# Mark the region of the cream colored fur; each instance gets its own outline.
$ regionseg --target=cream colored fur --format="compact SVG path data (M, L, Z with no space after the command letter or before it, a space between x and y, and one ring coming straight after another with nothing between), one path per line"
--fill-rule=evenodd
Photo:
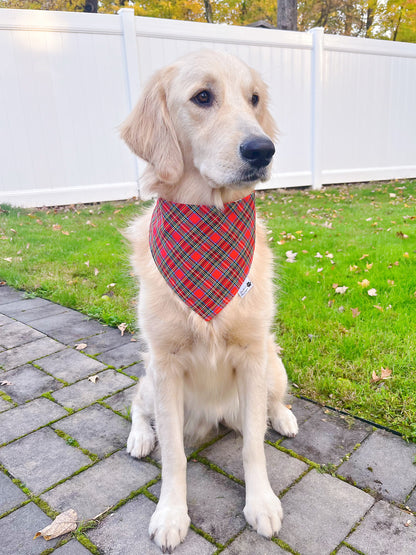
M141 333L149 348L146 363L146 376L140 380L137 394L132 406L132 425L127 448L131 455L139 458L148 455L155 446L154 419L162 457L162 488L159 502L150 522L149 533L162 550L171 552L185 537L189 526L186 498L186 458L184 452L184 435L198 441L221 422L243 433L243 458L246 488L245 518L261 534L268 537L278 533L282 517L280 502L271 489L267 476L263 440L268 416L274 429L290 437L297 433L296 418L283 403L287 385L286 371L277 354L270 330L274 313L272 278L272 257L262 225L257 221L255 253L249 277L254 286L243 299L238 295L208 323L189 308L168 286L154 264L149 247L150 212L135 221L127 233L133 247L133 265L140 283L138 318ZM227 202L248 196L258 181L269 178L270 167L259 171L256 180L242 180L247 163L240 155L240 143L251 136L274 136L275 128L267 107L267 91L258 74L238 59L225 53L204 51L192 54L156 74L150 81L136 107L123 125L121 134L132 150L149 163L142 191L143 196L155 195L177 202L221 206ZM196 104L192 99L203 90L209 90L215 100L209 107ZM259 95L258 105L252 105L253 94Z

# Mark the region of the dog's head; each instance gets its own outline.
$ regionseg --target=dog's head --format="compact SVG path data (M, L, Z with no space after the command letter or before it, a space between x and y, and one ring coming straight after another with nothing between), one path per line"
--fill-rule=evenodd
M133 152L149 163L145 194L157 194L160 187L176 185L184 181L192 182L194 187L245 189L269 178L271 160L275 150L272 140L275 133L275 126L267 107L267 91L264 83L256 72L234 56L222 52L202 51L184 57L172 65L157 72L147 85L135 108L121 128L121 135Z

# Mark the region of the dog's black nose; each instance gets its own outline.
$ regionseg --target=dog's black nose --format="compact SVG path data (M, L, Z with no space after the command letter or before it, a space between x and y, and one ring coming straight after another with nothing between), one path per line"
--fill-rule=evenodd
M249 162L251 166L258 168L266 167L270 162L275 152L275 148L273 142L268 138L264 136L258 136L256 137L252 137L244 141L240 146L240 152L243 159Z

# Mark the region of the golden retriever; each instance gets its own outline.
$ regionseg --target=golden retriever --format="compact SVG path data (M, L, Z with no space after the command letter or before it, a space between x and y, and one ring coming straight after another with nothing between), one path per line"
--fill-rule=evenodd
M295 416L283 403L287 382L285 369L277 354L270 330L274 314L272 255L262 225L257 221L254 253L248 277L252 285L246 296L235 295L221 311L208 321L193 310L174 292L156 266L149 245L151 211L136 220L127 233L133 247L133 265L140 283L138 316L140 331L149 349L146 359L146 376L141 379L132 406L132 425L126 450L134 457L146 457L155 446L154 419L162 458L162 485L160 499L150 522L149 535L164 552L171 552L185 538L190 523L186 497L186 457L184 451L184 437L199 439L220 422L242 433L246 497L244 512L247 522L263 536L270 537L278 533L281 525L282 511L280 501L271 489L267 475L263 442L268 417L274 429L286 436L294 436L298 430ZM141 187L142 197L156 196L173 203L213 207L223 211L224 205L243 199L252 193L256 184L269 178L275 127L267 106L268 99L265 85L257 73L236 57L224 52L202 51L183 57L172 65L157 72L146 86L134 110L121 127L121 135L132 151L148 163Z

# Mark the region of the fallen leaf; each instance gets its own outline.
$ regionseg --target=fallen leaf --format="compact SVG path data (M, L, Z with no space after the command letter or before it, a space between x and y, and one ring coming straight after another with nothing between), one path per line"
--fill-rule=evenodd
M382 366L380 376L378 376L376 372L373 369L371 382L374 383L387 379L391 379L392 370L388 368L383 368Z
M89 377L88 376L88 380L95 384L99 379L99 376L98 375L94 375Z
M71 234L67 231L62 231L62 235L63 234L67 236L68 236Z
M396 233L396 236L403 239L407 239L408 237L409 236L405 234L401 231L400 231Z
M52 523L36 533L33 539L35 539L41 536L48 541L52 539L63 535L73 531L77 528L77 513L73 509L69 509L56 517Z
M367 257L369 257L369 255L367 254L363 254L365 255L361 255L363 256L359 259L362 260Z
M1 381L0 384L0 386L11 386L12 384L12 382L6 381Z
M384 311L383 307L382 307L378 305L373 305L374 307L375 308L382 312L384 312Z
M402 255L404 256L402 257L409 258L409 256L408 252L406 252Z
M364 288L369 286L370 285L370 281L366 279L363 279L360 283L358 280L357 284Z
M286 256L287 257L286 262L292 263L296 262L296 259L297 253L296 253L291 250L285 252Z
M367 263L366 265L366 269L369 270L373 267L373 263Z
M323 258L323 254L322 256L318 251L317 254L316 253L315 258Z
M352 313L352 317L355 318L360 314L360 312L358 308L351 308Z
M84 263L88 268L90 264L89 260L85 262Z
M61 230L62 228L62 226L58 224L53 224L52 227L53 230L56 231Z
M123 336L127 327L127 324L125 323L120 323L122 324L118 325L118 329L120 330L122 336Z
M345 294L348 289L348 286L340 286L335 289L335 293L340 294Z
M96 267L94 270L94 274L96 277L99 273L99 271Z
M335 301L336 300L329 300L328 303L328 307L332 308L330 307L334 306L335 302Z
M76 345L75 344L75 349L78 350L85 350L83 349L87 348L87 344L83 343L81 343Z
M377 296L377 292L375 288L373 288L367 291L367 292L369 296L373 297Z
M323 271L323 268L318 268L317 271L319 273Z

